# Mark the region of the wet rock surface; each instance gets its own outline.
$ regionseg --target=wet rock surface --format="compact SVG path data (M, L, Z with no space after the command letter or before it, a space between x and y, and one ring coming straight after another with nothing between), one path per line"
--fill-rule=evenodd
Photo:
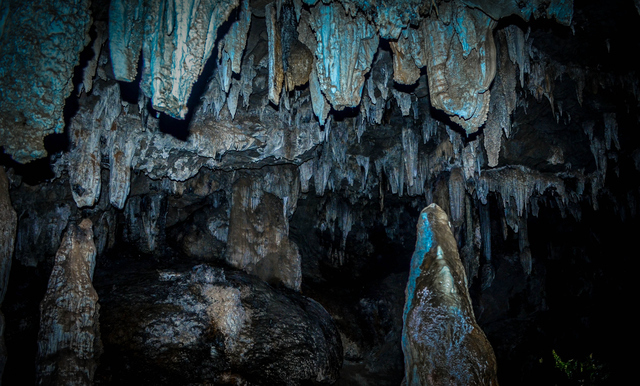
M97 289L101 297L101 326L105 350L96 379L96 384L110 384L138 380L146 384L200 384L205 381L220 384L300 384L303 380L329 384L337 380L342 362L342 347L339 334L330 316L318 302L288 290L273 288L258 278L238 271L203 264L191 265L182 264L166 269L149 264L137 264L134 269L126 262L128 268L121 269L122 260L103 270L96 278Z
M93 275L96 263L96 250L93 239L92 221L85 219L79 224L71 224L67 230L57 254L45 296L40 305L40 330L38 334L38 351L36 363L36 380L38 385L93 385L93 379L101 351L98 296L92 284Z
M422 211L418 220L416 248L413 255L407 288L403 320L402 345L405 359L405 380L408 385L436 385L455 384L478 385L497 385L497 369L495 356L491 345L476 321L467 287L467 278L457 250L456 244L447 215L438 205L432 204Z

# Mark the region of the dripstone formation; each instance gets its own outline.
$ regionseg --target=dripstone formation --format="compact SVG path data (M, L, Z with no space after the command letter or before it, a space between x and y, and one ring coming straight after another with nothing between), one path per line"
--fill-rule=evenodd
M634 327L623 314L632 300L632 261L640 195L640 91L637 64L628 55L639 50L639 1L341 0L74 0L38 1L0 0L0 330L4 329L4 347L0 340L0 367L4 384L116 383L171 384L175 383L388 385L437 383L527 385L624 381L632 360L618 346ZM590 372L562 372L562 363L577 363ZM434 235L429 249L424 234Z

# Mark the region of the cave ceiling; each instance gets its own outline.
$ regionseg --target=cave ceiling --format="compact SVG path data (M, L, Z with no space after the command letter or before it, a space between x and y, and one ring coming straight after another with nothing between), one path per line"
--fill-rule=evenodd
M6 164L35 173L28 165L45 165L51 179L65 175L78 208L94 208L103 190L115 208L123 209L131 188L132 175L144 174L178 195L203 168L211 171L256 170L269 166L295 169L295 178L277 183L299 185L295 188L260 187L264 190L277 190L293 212L298 195L308 193L343 192L351 201L370 200L386 191L393 195L433 199L435 180L448 175L454 185L486 203L488 193L500 194L506 212L531 210L530 198L551 191L562 209L575 212L577 203L587 199L597 209L599 194L608 194L607 173L620 174L620 164L640 164L635 128L638 120L639 90L635 64L627 55L637 50L637 3L619 1L603 8L594 2L550 1L309 1L136 1L22 2L3 0L0 4L0 139Z
M489 193L500 193L506 212L531 210L530 198L550 190L564 211L585 199L597 208L599 194L607 194L607 172L619 174L623 162L639 166L637 134L639 90L635 62L627 55L637 50L638 3L615 1L605 8L593 2L542 0L528 2L455 0L451 1L239 1L44 1L24 2L4 0L0 3L0 137L4 164L32 173L36 166L50 168L49 179L67 175L75 204L80 208L93 208L104 193L115 208L123 208L131 190L132 175L144 174L178 195L185 190L186 183L202 170L225 171L276 170L280 166L296 175L283 183L299 185L288 189L261 186L263 190L277 190L293 212L299 194L343 191L353 201L370 199L385 191L392 195L433 198L432 185L442 174L484 203Z
M453 253L461 256L456 275L463 278L479 324L496 350L497 362L519 380L537 375L530 363L542 363L538 337L545 335L547 358L556 342L598 341L617 363L611 331L623 342L627 317L616 316L628 308L632 270L624 270L638 228L637 203L640 198L640 89L637 61L631 56L640 50L640 1L550 0L277 0L0 0L0 215L7 226L0 251L0 304L10 268L31 283L45 277L74 238L91 245L91 264L83 270L92 278L94 267L107 321L112 309L127 315L139 303L120 304L129 288L155 296L156 288L207 288L214 284L221 290L206 302L228 299L231 314L237 313L238 297L249 282L265 297L282 289L296 300L308 296L327 308L322 318L305 320L319 335L325 323L336 324L326 356L330 373L318 361L299 379L325 373L333 382L342 363L369 371L374 378L392 368L397 372L386 384L398 384L402 378L401 319L407 279L416 273L410 262L421 208L435 202ZM599 315L572 319L584 330L561 324L564 311L575 304L596 315L604 308L605 327L593 334ZM6 313L9 347L22 345L23 312ZM265 316L256 332L268 345L281 339L263 331L284 330ZM161 281L148 288L137 282L136 263ZM219 265L185 273L184 267L156 270L176 262ZM6 304L22 304L24 286L16 283L8 292ZM135 284L114 285L104 277L120 275L121 262ZM399 362L389 367L376 350L384 345ZM388 324L372 333L374 344L355 326ZM508 367L514 350L522 350L527 361ZM530 347L511 344L535 329ZM10 364L7 369L22 379L24 371ZM37 335L37 315L27 329ZM543 320L551 308L559 318ZM32 356L19 363L35 364ZM566 303L552 303L564 295Z

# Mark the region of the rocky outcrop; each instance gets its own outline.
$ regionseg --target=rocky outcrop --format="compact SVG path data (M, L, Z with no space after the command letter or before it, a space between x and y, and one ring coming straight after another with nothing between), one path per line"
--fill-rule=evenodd
M99 329L99 313L98 296L92 284L96 253L93 237L92 222L87 218L78 225L70 224L57 254L45 296L40 305L41 316L36 367L37 385L92 385L97 364L97 360L101 352L101 345Z
M80 53L89 42L89 30L91 26L90 1L86 0L70 2L66 0L52 1L33 1L27 2L7 0L0 3L0 97L3 101L0 105L0 146L17 161L24 163L46 156L43 138L51 133L60 133L64 130L63 110L66 98L73 92L73 68L79 63Z
M482 385L497 385L496 361L492 347L476 322L467 286L467 280L446 213L437 204L432 204L421 212L418 222L416 248L412 258L409 279L406 290L406 300L403 321L402 345L405 356L405 378L407 385L443 385L447 384Z
M0 166L0 305L2 305L7 289L13 255L17 224L17 218L15 210L13 209L9 195L9 183L4 168ZM1 381L7 358L7 353L4 341L5 318L3 314L0 310L0 379Z
M319 303L293 292L276 290L257 278L241 272L203 265L174 269L158 269L138 267L131 271L119 269L101 279L102 327L105 350L96 379L118 382L139 378L154 384L193 384L205 382L220 384L297 385L304 381L331 383L337 379L342 362L342 348L337 330L331 318Z
M194 2L152 1L138 2L137 6L124 1L111 1L110 16L110 43L112 59L117 80L132 81L136 76L138 58L142 49L143 64L141 89L152 101L153 107L174 117L185 118L187 111L187 102L192 86L196 81L213 50L217 35L218 27L226 20L233 9L238 5L239 1L208 1Z
M301 283L301 261L298 248L294 242L289 239L289 217L295 209L298 193L298 181L292 169L284 169L284 173L272 172L256 178L242 177L234 182L229 223L228 246L226 260L233 266L254 274L269 282L281 283L294 290L299 290Z

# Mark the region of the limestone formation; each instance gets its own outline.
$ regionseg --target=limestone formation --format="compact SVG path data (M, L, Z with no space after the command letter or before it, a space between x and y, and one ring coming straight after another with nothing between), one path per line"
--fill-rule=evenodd
M239 382L251 384L299 384L304 381L331 383L336 382L342 361L342 349L339 336L331 317L319 303L293 292L276 290L254 276L238 271L198 265L180 269L140 269L135 272L112 272L115 281L119 283L115 289L109 288L102 301L103 325L105 355L100 361L108 363L113 371L110 381L125 382L129 379L140 378L155 384L172 383L194 383L235 384Z
M69 169L71 187L76 204L80 207L93 206L98 200L101 188L101 153L100 142L102 134L113 131L112 124L119 114L121 109L119 87L115 84L107 85L103 83L97 83L92 95L74 118L70 126L72 147L70 154Z
M362 14L358 13L353 17L345 13L341 5L333 2L328 5L318 4L312 9L311 26L315 33L318 44L315 50L316 64L316 69L321 90L331 105L337 110L341 110L346 107L356 107L360 102L365 76L370 70L374 55L377 49L379 39L373 27Z
M474 385L497 385L496 361L492 347L476 322L467 286L467 278L456 247L456 241L452 234L448 218L444 211L434 203L421 212L418 222L416 248L412 258L409 279L406 290L406 300L403 321L402 345L405 356L405 378L407 385L443 385L447 384Z
M172 116L184 119L187 112L187 101L192 88L213 50L217 35L218 27L226 20L233 9L238 6L239 0L219 1L208 0L199 2L191 1L181 2L155 0L137 3L132 2L116 1L111 4L110 13L110 48L117 80L132 81L137 73L137 59L142 49L143 64L141 89L152 101L153 107Z
M45 296L40 305L41 315L36 369L37 385L93 385L93 379L101 350L98 296L92 284L96 254L93 238L92 222L85 218L79 225L70 224L57 254Z
M289 190L286 185L279 182L292 177L276 175L274 184L270 186L270 175L264 180L257 178L252 180L246 177L242 177L233 183L233 188L229 227L228 246L226 260L233 266L254 274L268 282L280 283L295 290L299 290L301 283L301 261L297 245L289 239L289 214L293 213L297 199L297 181L294 180L294 191ZM277 190L284 188L288 190L284 192L273 191L274 186Z
M319 300L339 325L346 360L340 377L346 383L398 385L404 374L400 293L404 290L414 239L413 221L420 209L433 202L447 211L468 281L460 285L459 265L447 263L461 304L467 301L461 287L469 287L478 322L491 340L499 360L509 357L513 366L501 367L501 383L515 384L549 363L545 344L531 351L522 333L550 334L549 328L539 327L540 315L554 312L556 294L581 295L575 308L633 281L616 279L620 286L590 286L591 278L606 277L609 265L599 266L598 253L622 246L637 233L640 171L640 138L637 134L640 88L637 71L624 54L640 49L640 40L632 38L638 15L631 2L589 3L568 1L410 0L131 0L91 1L91 20L86 1L25 2L0 0L0 162L7 172L16 225L12 277L3 305L9 361L4 375L15 384L22 374L34 374L35 353L24 353L37 336L39 302L53 263L66 229L85 217L93 221L97 260L115 276L148 263L145 275L128 277L143 286L162 273L162 284L177 285L166 298L125 293L132 285L98 274L105 295L122 285L110 319L141 333L124 337L113 327L111 359L99 367L101 385L138 374L151 375L156 384L188 383L278 383L292 373L302 384L324 371L307 363L298 370L306 351L286 361L275 346L288 324L269 325L267 316L245 342L242 332L253 320L250 311L263 298L247 296L254 289L273 301L279 291L307 305L300 294ZM455 340L477 330L465 304L458 315L433 303L422 304L457 327L441 336ZM186 279L189 268L204 262L225 267L225 276L238 275L237 284ZM576 291L548 290L560 276L553 269L592 267L591 276L560 284ZM252 334L274 334L258 371L251 369ZM608 238L596 229L611 219L617 238ZM336 379L340 362L334 355L326 382ZM575 230L595 237L565 244ZM414 313L418 300L442 299L414 293ZM261 381L256 374L266 368L274 376ZM296 342L321 339L318 330ZM420 324L413 331L440 332ZM138 311L136 323L121 320ZM132 358L129 369L116 356ZM314 352L318 342L301 345ZM587 227L581 220L599 220Z
M25 2L17 0L0 1L0 100L0 146L17 161L24 163L46 156L43 139L46 135L63 132L64 127L63 112L66 98L74 91L72 80L74 67L78 64L80 53L89 42L89 30L91 26L90 1L86 0L72 2L64 0L55 1L43 0Z

